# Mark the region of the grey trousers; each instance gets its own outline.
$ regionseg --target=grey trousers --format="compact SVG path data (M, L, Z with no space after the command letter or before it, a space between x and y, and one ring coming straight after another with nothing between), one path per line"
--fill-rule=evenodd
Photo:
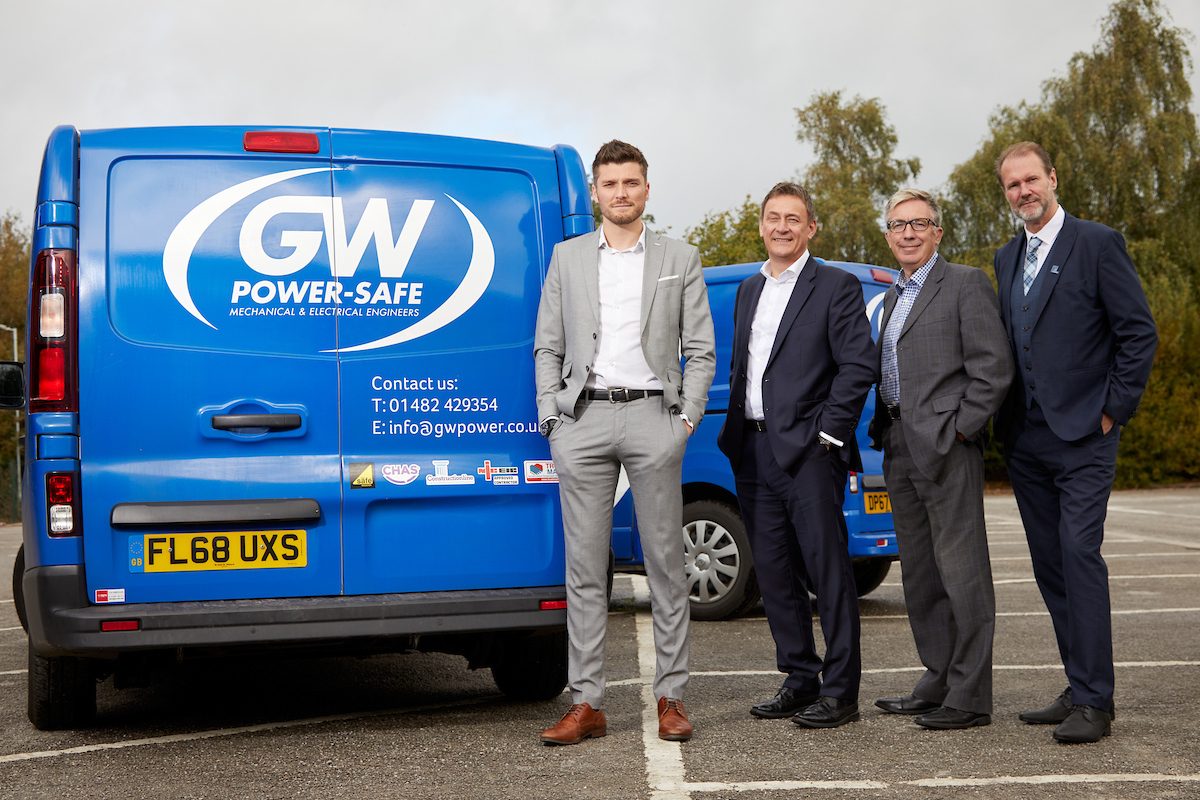
M891 500L902 569L905 601L917 651L926 671L913 689L914 696L959 710L990 714L992 709L992 661L995 620L995 601L983 509L983 458L979 445L956 443L948 454L944 479L939 484L923 476L910 457L902 426L893 422L885 433L884 475Z
M625 402L582 401L576 409L576 421L562 421L550 435L550 446L559 479L565 538L567 610L569 641L568 684L574 703L588 702L593 708L602 708L604 693L604 652L608 607L606 584L612 526L612 509L621 466L625 467L633 497L651 596L657 669L653 686L656 697L682 698L688 679L689 608L683 556L681 466L688 435L685 423L663 407L661 396Z

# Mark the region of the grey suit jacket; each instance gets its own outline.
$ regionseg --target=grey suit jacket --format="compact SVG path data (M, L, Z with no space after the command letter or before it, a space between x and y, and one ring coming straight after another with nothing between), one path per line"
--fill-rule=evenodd
M665 408L686 414L694 425L699 424L707 405L707 395L715 373L715 349L714 330L698 251L694 247L647 230L641 306L641 345L649 368L663 383ZM534 347L538 415L539 421L555 415L574 420L574 409L592 369L598 346L600 326L599 295L599 231L561 242L554 249L539 306ZM681 369L680 356L685 359L685 368Z
M923 474L932 481L942 479L945 457L955 445L958 431L970 440L978 440L1005 397L1014 369L1010 346L1000 318L996 294L987 277L980 269L948 262L939 255L907 317L896 346L900 383L900 420L912 457ZM877 363L881 380L883 336L898 298L894 287L887 291L877 350ZM875 449L881 449L883 428L890 421L877 391L876 414L871 426Z

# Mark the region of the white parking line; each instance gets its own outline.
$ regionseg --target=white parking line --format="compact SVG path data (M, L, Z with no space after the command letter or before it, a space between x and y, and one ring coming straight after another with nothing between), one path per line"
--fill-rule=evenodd
M1113 554L1107 553L1102 554L1105 560L1131 558L1153 558L1164 557L1173 558L1181 556L1200 556L1200 551L1176 551L1172 552L1136 553L1117 553ZM1008 556L994 557L990 559L992 562L1003 561L1029 561L1031 556L1026 555L1022 556Z
M1133 609L1114 610L1110 613L1115 616L1124 615L1179 613L1200 613L1200 607L1186 607L1182 608L1142 609ZM1020 611L996 612L996 617L1042 617L1049 616L1048 611ZM864 615L859 618L863 621L882 620L908 620L908 614L890 614L888 615Z
M27 673L27 669L18 669L16 670L0 671L0 676L11 675L22 675Z
M1107 508L1109 512L1114 512L1142 515L1160 516L1192 520L1196 519L1195 514L1183 514L1134 508L1125 506L1109 504Z
M1096 774L1013 776L1001 776L989 778L932 778L906 782L910 785L925 787L972 787L996 785L1035 784L1084 784L1109 783L1174 782L1195 783L1200 782L1200 774L1187 774L1179 775L1144 773L1132 773L1130 774Z
M1110 575L1108 580L1113 581L1144 580L1175 579L1191 579L1200 578L1200 573L1182 573L1180 574L1161 574L1139 575ZM1001 585L1031 583L1035 582L1035 578L1013 578L1009 579L1000 579L992 581L996 585Z
M6 627L0 628L0 632L23 631L24 629L20 626L14 626L12 627Z
M477 697L460 701L408 708L366 711L211 730L111 742L60 749L0 755L0 764L51 758L96 752L227 737L276 730L311 726L329 723L394 715L417 713L478 704L486 700L499 699L500 695L481 698Z
M654 696L652 684L656 665L656 653L654 645L652 616L649 612L641 611L636 614L636 632L638 648L639 681L642 685L642 735L646 766L647 781L652 793L651 800L689 800L690 794L680 786L686 781L680 743L664 741L658 738L657 700Z

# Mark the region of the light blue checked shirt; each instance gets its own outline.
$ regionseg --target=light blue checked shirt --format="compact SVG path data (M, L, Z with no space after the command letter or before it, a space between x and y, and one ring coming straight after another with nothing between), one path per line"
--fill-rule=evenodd
M902 271L893 285L898 297L883 336L882 363L881 361L882 377L879 389L881 398L886 406L898 406L900 402L900 388L896 350L896 345L906 320L938 255L936 250L927 262L905 281Z

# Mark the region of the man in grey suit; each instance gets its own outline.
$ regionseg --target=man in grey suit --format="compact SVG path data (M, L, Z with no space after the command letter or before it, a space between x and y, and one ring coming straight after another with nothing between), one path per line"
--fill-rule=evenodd
M891 500L902 568L906 606L918 654L926 670L909 696L880 698L875 704L888 713L915 715L915 723L932 729L960 729L989 724L992 707L992 657L995 605L983 510L983 449L988 421L1002 404L1014 370L994 291L982 270L948 262L936 252L943 233L938 204L928 192L905 188L888 200L885 235L902 273L886 295L878 347L880 372L872 434L876 448L884 450L884 474Z
M560 721L540 734L545 744L572 744L607 733L603 709L604 649L608 605L606 591L614 497L621 467L625 467L633 497L651 593L657 664L653 689L658 700L659 738L676 741L689 740L693 731L681 701L687 682L689 608L683 560L681 467L686 441L703 416L715 368L714 333L699 256L694 247L651 232L641 220L649 194L646 159L635 146L615 140L600 147L593 164L593 197L604 217L600 232L559 243L554 249L540 303L535 336L535 365L539 419L559 476L565 538L570 708Z

